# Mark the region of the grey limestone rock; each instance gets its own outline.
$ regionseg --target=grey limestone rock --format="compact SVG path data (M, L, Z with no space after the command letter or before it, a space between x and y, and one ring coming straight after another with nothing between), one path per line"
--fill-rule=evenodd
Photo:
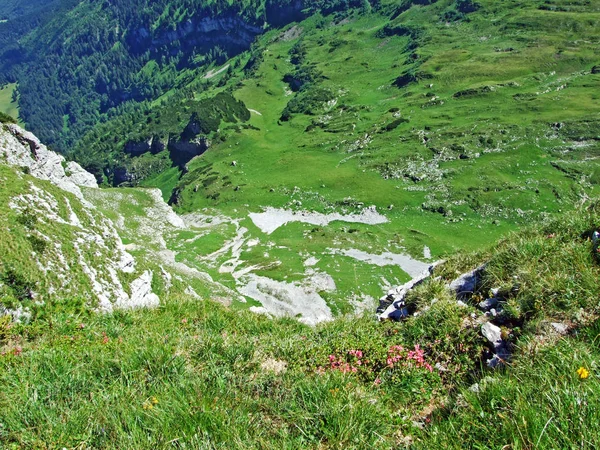
M78 164L74 162L67 162L63 156L49 150L31 133L22 129L18 125L10 124L3 126L7 132L0 135L0 157L4 157L5 161L10 165L29 168L30 174L40 179L48 180L62 189L72 193L83 200L83 196L80 187L98 187L95 177L86 171Z

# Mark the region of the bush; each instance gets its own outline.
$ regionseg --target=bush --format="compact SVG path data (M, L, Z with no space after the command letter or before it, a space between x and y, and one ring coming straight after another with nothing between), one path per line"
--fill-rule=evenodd
M11 124L16 124L17 122L13 117L9 115L2 112L0 112L0 123Z
M281 117L282 122L290 120L293 114L297 113L301 114L314 115L323 108L324 104L336 98L330 90L323 88L312 88L303 91L291 100L283 111Z
M32 210L30 208L26 208L17 218L17 222L24 226L28 229L32 229L36 224L38 219L36 213Z
M47 242L44 240L36 236L30 235L28 239L34 251L39 254L43 254L45 251L47 247Z
M17 300L21 301L32 300L33 298L33 283L28 280L24 275L9 267L4 272L0 273L0 280L8 286L12 291Z

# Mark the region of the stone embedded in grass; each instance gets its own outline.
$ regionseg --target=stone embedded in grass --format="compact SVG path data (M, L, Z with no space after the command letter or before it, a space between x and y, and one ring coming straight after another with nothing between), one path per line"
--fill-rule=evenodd
M508 345L509 344L502 339L502 330L497 326L489 322L487 322L481 325L481 334L492 344L494 353L492 357L486 361L488 367L493 368L501 366L510 357L510 353Z
M485 269L486 265L485 264L481 266L470 272L463 274L459 277L451 282L448 287L451 290L455 292L458 298L462 298L466 296L475 292L478 283L481 277L481 272Z
M389 319L394 320L399 320L409 316L409 310L404 311L406 304L404 299L409 291L421 284L432 275L434 269L445 261L439 261L427 267L428 269L412 279L412 280L397 288L389 291L387 296L383 297L380 302L377 312L379 315L379 320L385 320Z
M498 305L499 299L494 297L495 298L490 298L483 301L479 303L478 308L484 311L489 311L494 308Z
M501 329L497 326L489 322L487 322L482 325L481 330L482 334L491 344L496 345L501 339Z
M559 334L561 335L565 335L567 334L569 330L569 326L567 324L555 322L551 323L552 328Z

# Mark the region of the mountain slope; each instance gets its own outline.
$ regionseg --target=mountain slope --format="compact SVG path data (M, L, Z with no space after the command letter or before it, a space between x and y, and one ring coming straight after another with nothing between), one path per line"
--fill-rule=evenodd
M591 73L597 63L598 13L595 3L575 3L566 8L526 0L508 4L441 1L428 4L383 5L376 11L357 10L343 15L312 16L298 23L265 32L251 50L190 80L188 86L153 104L102 124L80 141L72 155L114 184L114 174L127 173L144 186L159 187L180 213L218 215L248 231L240 238L236 226L215 226L206 245L174 240L171 247L182 261L203 271L253 301L264 303L270 292L280 292L273 301L299 297L296 287L316 292L335 315L370 306L391 287L402 283L432 261L458 249L476 249L525 224L568 210L580 199L598 193L598 73ZM130 149L146 149L154 140L153 130L178 138L190 122L194 105L212 101L219 92L234 96L249 113L245 121L223 122L217 133L196 137L210 143L202 155L181 166L171 162L168 152L149 151L137 157ZM324 285L312 282L315 273L330 280ZM218 261L210 261L209 254L219 251ZM255 289L258 276L266 289Z
M67 163L64 158L47 150L34 136L13 125L2 125L0 132L0 148L2 191L0 225L2 236L0 266L0 291L2 309L25 321L36 320L38 315L45 316L55 308L76 311L88 309L109 312L116 308L127 308L158 305L159 299L152 291L152 272L140 270L132 256L127 253L113 225L83 198L82 189L97 188L94 177L75 163Z
M597 447L600 434L594 407L598 392L596 360L600 357L594 339L598 332L598 241L591 240L598 223L598 204L590 201L574 214L513 235L480 254L457 255L435 270L435 276L410 293L410 304L416 313L402 322L377 322L369 318L343 318L311 328L292 319L269 319L261 315L241 313L208 300L200 301L177 287L161 298L161 309L116 311L112 314L97 314L46 305L46 313L20 325L0 320L0 379L5 389L0 390L0 444L10 447L171 448L175 441L181 446L221 448L460 448L464 446L569 447L574 441ZM493 371L484 364L497 342L489 342L480 335L490 321L502 324L499 338L510 351L505 369ZM476 291L458 299L445 285L457 275L487 262ZM483 312L479 304L492 290L497 314Z
M65 153L83 134L99 122L122 112L142 101L153 100L172 89L182 86L179 76L184 69L197 73L197 69L247 50L254 39L271 21L287 23L319 9L342 10L352 7L354 2L339 1L315 2L266 0L235 2L223 0L214 1L166 0L157 1L137 0L133 1L105 0L100 2L86 1L68 1L47 20L41 20L34 29L16 30L12 20L0 24L0 34L4 30L8 37L4 45L0 42L2 73L6 81L18 81L21 98L21 114L24 122L48 144Z
M299 14L307 4L288 2L210 3L200 10L177 8L185 3L115 3L113 9L86 2L23 39L23 43L51 49L46 56L61 62L39 77L36 63L29 66L36 89L49 99L21 101L21 107L57 108L57 114L38 114L54 124L41 127L48 136L84 134L68 152L105 184L159 188L180 214L220 217L214 224L201 223L200 232L168 233L164 244L180 263L206 274L232 291L240 308L270 304L296 315L304 305L315 305L307 315L326 318L372 307L385 291L408 280L436 259L460 249L477 249L525 224L568 210L580 199L599 193L597 72L598 8L596 2L546 3L524 0L507 3L440 0L436 2L321 2ZM79 107L97 109L98 84L90 82L90 71L116 84L110 113L73 122L80 130L72 134L65 104L79 116ZM196 38L207 33L215 39L244 40L251 48L233 58L196 46ZM150 88L144 102L128 101L119 94ZM185 39L184 57L197 63L180 65L177 49ZM64 47L74 50L64 55L54 52ZM205 19L218 28L204 28ZM248 35L247 26L258 28Z

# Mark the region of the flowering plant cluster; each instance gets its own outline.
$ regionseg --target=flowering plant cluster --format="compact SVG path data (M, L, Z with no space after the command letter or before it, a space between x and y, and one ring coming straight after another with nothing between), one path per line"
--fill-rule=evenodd
M152 410L156 404L157 405L159 403L158 399L156 397L152 396L144 401L142 405L143 409L146 410Z
M388 351L387 366L392 369L394 365L403 364L406 366L412 364L418 368L423 368L433 373L433 368L429 363L425 361L425 356L424 351L420 348L419 344L416 344L413 350L406 351L401 345L393 345Z
M357 373L360 366L363 366L364 363L363 358L363 352L360 350L351 350L347 352L346 357L338 357L334 354L329 355L329 364L328 369L345 373ZM320 367L316 370L320 373L324 373L325 369L324 367Z
M375 379L375 384L379 385L381 381L380 375L385 372L395 373L422 369L427 372L433 372L433 367L426 359L425 351L417 344L413 349L406 349L400 345L393 345L387 349L387 353L375 355L370 359L366 358L364 352L356 349L350 350L342 354L330 354L328 357L328 365L317 367L317 373L323 374L327 371L334 371L346 374L356 374L370 380Z

